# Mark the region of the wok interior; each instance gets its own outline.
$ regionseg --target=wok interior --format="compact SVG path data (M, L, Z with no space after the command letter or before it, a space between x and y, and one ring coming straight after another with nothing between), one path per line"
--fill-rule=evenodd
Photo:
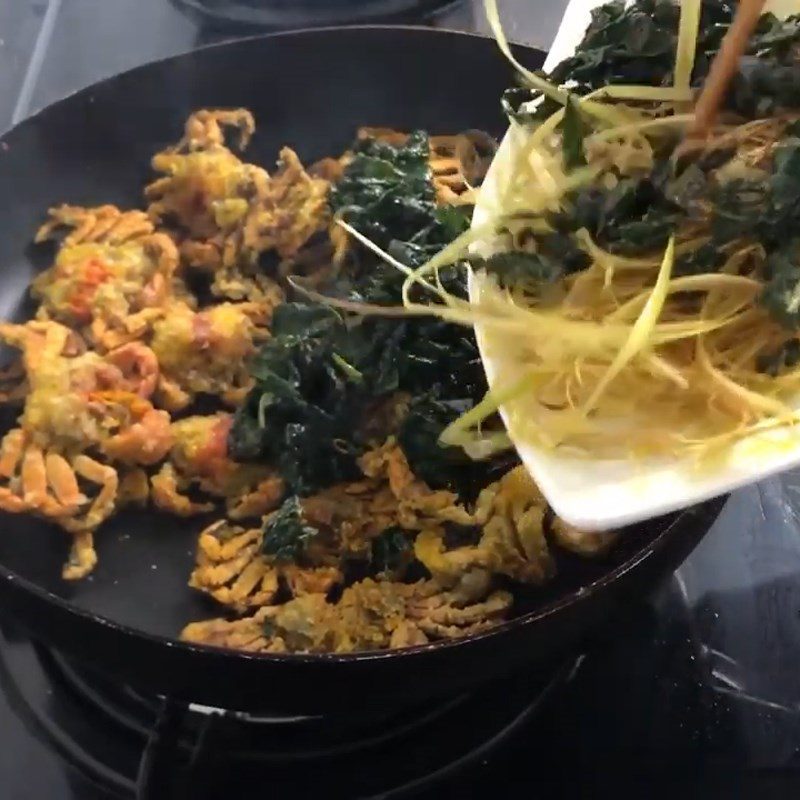
M405 130L423 128L434 133L479 128L499 135L505 125L497 99L512 77L491 40L438 33L435 45L428 31L404 31L401 44L389 29L359 36L357 32L315 33L208 49L139 69L88 89L33 118L2 138L0 153L0 196L5 212L0 221L0 293L3 317L21 320L31 315L25 299L30 277L47 263L50 252L29 245L47 207L61 201L92 205L103 201L134 207L141 204L140 190L149 177L149 156L173 140L189 110L205 107L249 107L261 124L247 155L255 163L272 164L281 144L288 142L305 162L346 149L358 125L370 124ZM185 585L193 562L196 535L208 519L181 520L150 511L121 513L104 526L97 538L99 565L90 579L71 585L60 578L68 546L67 535L46 523L24 516L1 516L0 566L83 609L143 632L173 637L187 621L209 616L212 605ZM559 552L558 577L540 589L515 589L517 614L528 613L595 581L654 541L669 522L666 518L630 529L603 560L589 561ZM13 413L2 420L4 429L13 424Z
M174 638L187 621L203 619L218 611L212 601L187 587L187 577L192 569L197 534L208 520L204 518L185 520L148 510L121 512L109 521L97 539L99 562L93 574L83 581L69 582L61 580L61 568L67 554L68 540L64 533L40 520L3 514L0 540L0 565L84 610L145 633ZM516 616L535 612L551 602L559 600L603 577L653 542L668 523L664 520L628 530L607 556L591 561L565 552L556 552L558 575L541 587L514 587Z

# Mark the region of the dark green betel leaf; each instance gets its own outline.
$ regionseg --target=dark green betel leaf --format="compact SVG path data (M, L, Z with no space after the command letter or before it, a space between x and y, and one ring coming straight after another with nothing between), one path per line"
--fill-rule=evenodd
M317 529L307 524L304 519L300 502L296 495L286 499L278 510L271 515L264 524L263 533L262 552L266 555L273 557L278 561L294 563L298 562L307 548L311 540L318 535Z
M375 574L388 574L399 576L413 558L412 545L404 531L397 527L392 527L385 530L372 540L370 551L370 566Z
M570 94L567 99L561 128L563 157L565 166L569 170L586 164L586 158L584 150L584 140L586 128L582 115L579 104L574 95Z
M374 441L365 431L365 423L375 402L401 390L415 398L434 390L440 399L460 398L475 403L486 391L485 377L472 331L434 318L349 317L323 305L288 302L275 311L271 333L250 367L256 384L237 413L229 438L230 455L241 461L265 461L280 470L290 492L304 497L332 484L358 478L358 458ZM342 213L351 224L408 267L419 267L470 226L471 207L437 207L428 162L428 135L416 131L403 146L396 147L367 139L355 143L355 156L330 194L331 211ZM404 273L360 247L345 271L331 286L321 288L325 294L381 305L400 306ZM440 271L441 282L452 293L466 298L466 273L462 266Z

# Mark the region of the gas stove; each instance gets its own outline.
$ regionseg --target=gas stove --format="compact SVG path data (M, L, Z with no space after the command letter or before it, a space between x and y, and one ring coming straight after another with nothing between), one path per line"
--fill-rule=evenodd
M784 798L800 792L800 475L792 473L735 493L701 546L654 597L637 604L593 634L584 652L465 695L444 696L435 703L385 714L366 705L357 714L335 717L250 716L141 694L27 639L8 623L0 631L0 799L5 800L82 800L244 797L254 793L307 798L314 790L332 798L593 797L612 790L615 795ZM185 0L18 0L0 5L0 130L41 107L92 82L138 64L253 31L187 7ZM511 37L544 48L552 38L566 2L503 0L504 21ZM404 18L452 28L484 30L479 3L405 3ZM241 0L227 7L260 5Z

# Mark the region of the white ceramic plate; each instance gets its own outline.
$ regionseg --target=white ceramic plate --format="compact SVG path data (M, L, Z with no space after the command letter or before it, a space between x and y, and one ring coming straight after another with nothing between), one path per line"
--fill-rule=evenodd
M521 440L514 421L521 413L537 413L531 404L517 407L511 402L499 411L524 464L538 484L556 513L569 523L587 530L612 529L686 507L791 468L800 465L800 426L755 434L732 445L728 456L720 465L698 472L688 459L641 460L594 460L565 456L556 451L543 449ZM473 216L473 228L483 224L488 220L488 210L494 203L499 186L503 185L520 138L513 128L506 134L485 180ZM590 20L591 8L601 4L592 0L579 0L568 7L545 66L550 69L574 50ZM504 358L502 342L493 340L491 333L476 325L476 335L490 387L498 387L501 375L505 383L516 374L515 365ZM475 301L480 295L482 278L472 273L469 284L470 298ZM488 256L485 245L476 244L475 251ZM796 8L798 0L790 0L789 5Z

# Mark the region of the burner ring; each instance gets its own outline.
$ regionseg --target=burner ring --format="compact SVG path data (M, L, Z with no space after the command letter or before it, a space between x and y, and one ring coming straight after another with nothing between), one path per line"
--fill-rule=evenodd
M348 798L401 798L440 786L445 792L449 780L460 780L531 719L557 689L570 681L580 659L569 659L537 675L519 676L464 694L413 708L372 710L367 716L274 716L237 713L139 693L43 647L26 641L21 659L19 642L10 647L0 628L0 686L25 724L63 759L95 783L121 795L146 800L164 796L164 783L197 799L218 797L223 790L261 786L268 774L271 785L290 785L301 797L312 791L322 771L326 781L326 794L333 800ZM36 672L34 683L49 688L45 693L30 690L29 674ZM231 788L232 777L241 782Z
M213 23L233 23L237 25L281 29L348 24L405 21L415 17L418 22L426 20L464 2L464 0L366 0L362 3L351 0L306 0L302 3L295 0L264 0L256 4L250 0L171 0L175 4L183 7Z

